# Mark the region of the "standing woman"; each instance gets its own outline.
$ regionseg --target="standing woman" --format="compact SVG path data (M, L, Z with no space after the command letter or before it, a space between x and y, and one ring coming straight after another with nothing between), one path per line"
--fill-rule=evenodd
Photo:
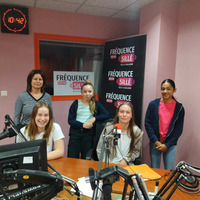
M47 159L49 160L58 158L63 156L64 154L64 137L63 133L59 124L53 122L53 116L51 108L49 104L45 102L41 101L40 101L33 108L29 124L24 127L20 129L21 132L26 138L29 141L40 139L46 139L47 145ZM17 142L21 142L24 140L18 136L17 137Z
M101 134L100 139L97 146L97 154L99 159L100 157L102 144L104 139L104 135L111 133L115 125L115 124L119 123L120 124L122 128L121 132L120 137L118 140L118 144L116 146L114 141L114 137L109 138L109 162L112 163L128 165L133 163L138 156L139 158L140 154L142 145L142 141L143 131L141 131L139 127L135 124L134 119L134 114L132 105L129 103L122 103L117 109L115 118L113 122L108 122L105 127ZM105 154L103 160L105 163Z
M174 81L170 79L165 79L161 84L161 93L162 97L150 102L146 112L145 121L145 125L146 131L150 140L150 147L151 167L156 168L160 168L161 154L163 154L163 158L164 164L165 169L174 170L175 155L176 157L177 142L183 130L184 116L185 113L183 105L176 100L173 95L176 91L176 89Z
M38 103L40 101L44 101L48 103L51 107L52 109L52 104L51 97L49 94L44 92L44 87L46 82L46 78L44 74L41 70L37 70L33 69L29 74L27 78L27 86L26 91L20 94L17 99L15 104L14 121L15 124L20 126L21 127L22 127L28 124L30 120L30 115L31 117L32 110L36 103Z
M86 80L82 86L81 89L81 93L83 98L79 100L75 100L72 104L69 110L68 121L69 125L70 125L68 150L68 157L77 158L81 155L81 158L85 160L87 153L92 147L94 132L93 127L94 129L95 121L105 120L109 118L109 114L105 108L95 99L95 93L93 84L88 80Z

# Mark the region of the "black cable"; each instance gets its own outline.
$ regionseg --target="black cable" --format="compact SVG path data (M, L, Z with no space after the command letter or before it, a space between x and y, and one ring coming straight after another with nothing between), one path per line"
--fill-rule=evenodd
M179 187L178 188L182 191L186 193L192 194L196 194L200 192L199 179L198 181L195 177L195 181L194 179L192 182L188 180L188 175L185 179L186 183L191 184L189 185L188 185L184 183L182 182L184 181L181 182Z
M7 128L7 126L11 126L11 127L18 137L19 136L22 140L22 141L26 142L28 141L26 137L19 131L18 130L15 124L12 119L11 119L9 115L7 115L5 116L6 124L5 122ZM54 168L47 162L48 167L52 169L56 174L62 177L63 180L63 175ZM77 185L72 189L75 189L76 192L75 193L78 197L79 200L80 198L80 191L77 186ZM67 188L66 192L67 191L72 195L70 191L69 192Z
M5 199L5 200L9 200L6 193L5 192L1 184L0 185L0 190L2 193Z
M179 186L178 189L182 191L183 192L190 194L196 194L200 192L200 187L196 189L199 189L197 190L193 192L192 193L190 188L189 190L184 188L183 190L183 188Z

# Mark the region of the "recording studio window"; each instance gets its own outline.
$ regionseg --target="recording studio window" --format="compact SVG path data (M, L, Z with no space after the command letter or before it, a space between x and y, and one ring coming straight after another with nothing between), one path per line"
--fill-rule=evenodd
M45 74L47 78L46 90L50 95L54 95L53 92L53 71L77 71L90 72L94 72L94 78L95 82L94 84L96 93L98 94L101 77L102 68L103 62L103 55L104 45L102 44L79 43L75 42L55 41L45 40L39 40L40 52L40 68Z

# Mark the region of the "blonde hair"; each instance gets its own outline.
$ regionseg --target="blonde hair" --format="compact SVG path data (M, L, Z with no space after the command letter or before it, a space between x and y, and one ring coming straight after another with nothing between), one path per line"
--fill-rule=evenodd
M81 87L81 91L82 91L84 86L89 85L93 88L93 90L94 94L89 103L89 107L92 114L94 114L96 109L95 103L96 99L96 97L94 96L96 96L94 87L91 81L90 80L86 80L82 86Z
M47 140L47 145L49 141L49 137L51 132L53 128L53 115L52 110L50 106L47 102L41 101L37 103L34 107L32 111L31 116L30 123L26 126L25 130L25 134L27 130L28 132L28 134L30 138L30 140L35 140L35 137L38 132L38 128L35 121L36 116L38 112L39 108L44 107L46 107L49 111L49 121L45 128L45 132L43 136L43 138Z

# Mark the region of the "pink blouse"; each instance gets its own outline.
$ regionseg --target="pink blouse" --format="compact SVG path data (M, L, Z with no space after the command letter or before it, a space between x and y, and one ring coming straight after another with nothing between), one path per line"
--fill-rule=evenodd
M171 121L173 116L175 107L176 106L176 102L174 99L172 102L168 103L164 103L164 102L160 100L159 109L159 129L160 137L160 141L163 143L169 128L170 124Z

